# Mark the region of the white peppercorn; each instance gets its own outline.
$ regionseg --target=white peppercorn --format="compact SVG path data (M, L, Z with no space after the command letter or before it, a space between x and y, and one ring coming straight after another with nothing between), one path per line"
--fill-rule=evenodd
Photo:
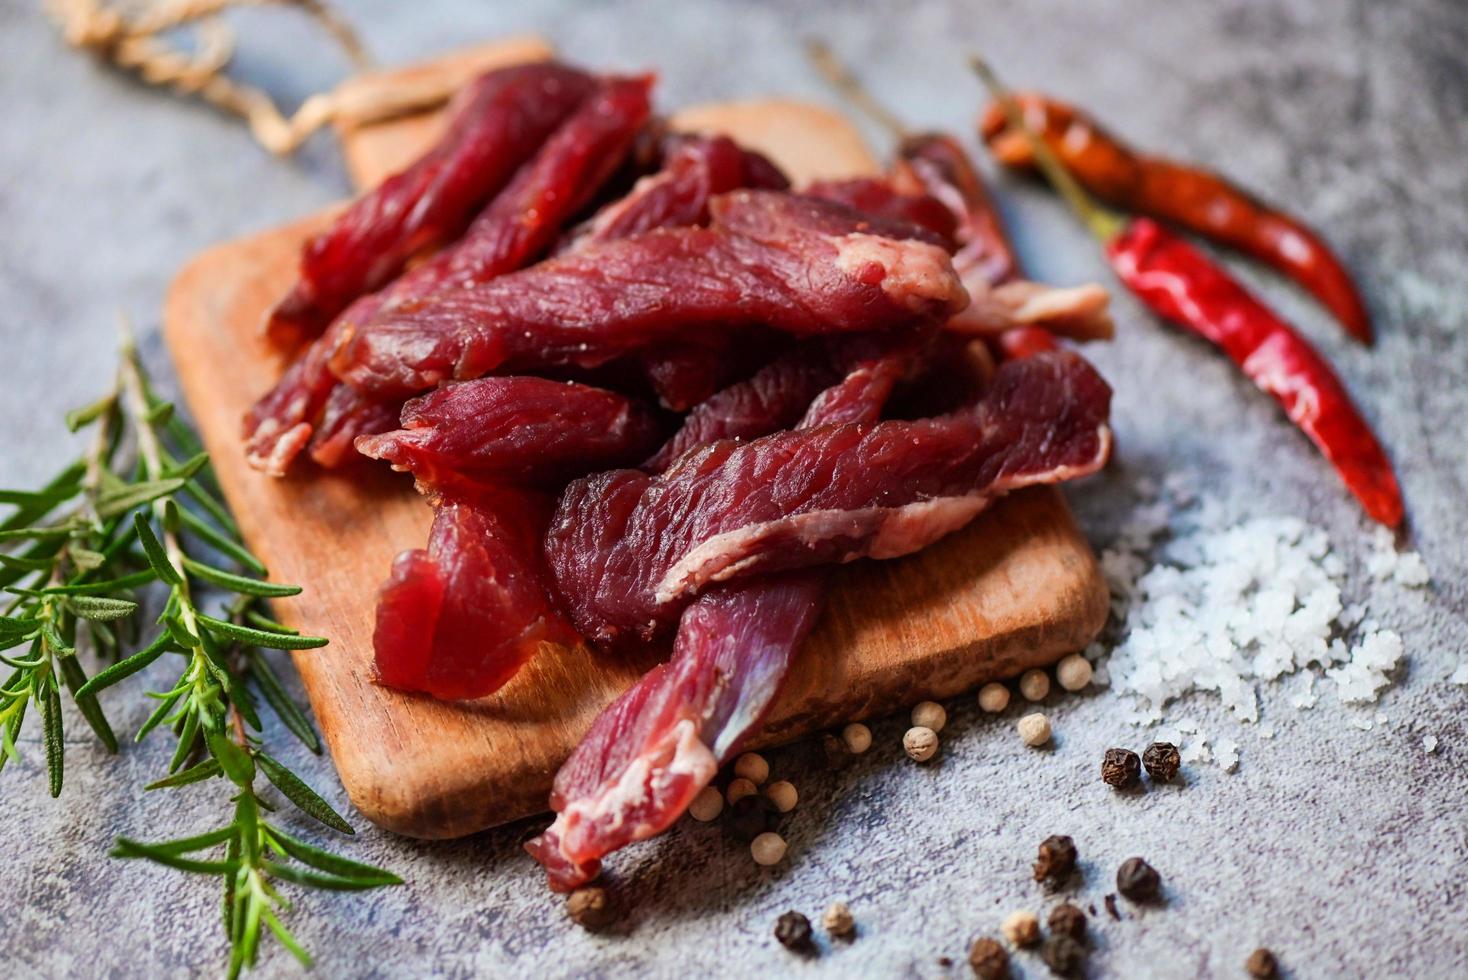
M744 797L757 794L758 790L754 783L746 778L740 777L731 780L726 790L726 800L731 805Z
M769 763L760 755L752 752L743 754L735 761L734 770L736 776L746 778L756 785L763 784L769 777Z
M1037 702L1042 700L1048 695L1050 688L1049 676L1042 669L1031 669L1022 674L1018 684L1022 694L1028 701Z
M854 933L855 929L854 919L847 905L842 902L835 902L823 914L822 923L828 934L835 938L848 938Z
M911 711L911 723L915 726L928 728L936 733L941 731L946 723L946 711L940 704L930 701L923 701L914 706Z
M771 784L764 791L765 795L780 813L787 813L794 809L798 801L798 793L795 786L788 781L781 780Z
M1029 746L1042 746L1051 739L1051 728L1048 718L1042 713L1036 712L1024 716L1017 722L1017 730L1022 740Z
M755 837L751 844L751 853L755 862L763 866L771 866L779 863L784 858L787 851L787 843L779 834L767 831Z
M841 738L847 750L853 754L861 754L867 751L872 743L872 734L868 726L861 723L850 723L842 729Z
M715 787L705 786L690 804L688 812L696 820L703 822L708 822L717 818L722 811L724 804L724 798Z
M1040 924L1038 918L1033 912L1026 910L1017 910L1009 915L1001 925L1001 932L1012 945L1019 947L1030 947L1040 940Z
M907 731L903 738L904 749L910 758L917 762L925 762L932 758L938 750L939 742L937 734L929 728L921 726L914 726Z
M1010 693L1008 688L1001 683L991 682L981 688L978 695L978 702L981 709L988 713L1000 713L1006 709L1010 700Z
M1090 684L1093 676L1093 667L1081 654L1071 654L1062 659L1056 666L1056 674L1057 680L1061 687L1067 691L1073 692L1080 691Z

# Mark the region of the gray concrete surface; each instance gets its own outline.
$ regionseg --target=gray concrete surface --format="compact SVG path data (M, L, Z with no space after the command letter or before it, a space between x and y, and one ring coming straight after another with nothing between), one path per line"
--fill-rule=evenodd
M1313 713L1294 713L1279 690L1262 692L1277 738L1263 742L1200 698L1185 711L1244 747L1238 774L1195 766L1184 787L1121 798L1094 775L1104 746L1141 743L1113 693L1051 699L1057 742L1047 753L1022 749L1011 723L956 706L939 765L919 769L900 758L898 720L877 724L877 748L842 775L820 772L807 745L773 753L775 771L797 782L804 801L787 826L792 858L769 872L708 827L688 824L611 862L628 917L619 934L595 938L569 926L518 844L525 826L435 845L395 839L366 826L345 849L403 873L407 887L371 895L303 894L288 919L328 976L631 975L966 976L965 946L1014 907L1046 904L1027 872L1037 841L1056 831L1074 835L1084 856L1083 903L1099 905L1121 858L1142 853L1166 876L1166 906L1097 921L1093 976L1239 976L1247 952L1267 943L1296 977L1468 975L1466 694L1445 679L1468 651L1462 530L1468 451L1463 422L1468 359L1468 64L1468 11L1459 0L1174 3L940 2L406 4L377 0L342 4L384 63L515 30L541 29L579 62L660 69L664 104L764 93L830 98L802 60L799 38L818 33L862 66L872 85L913 122L966 130L979 98L960 57L980 46L1010 79L1081 100L1140 144L1218 161L1244 182L1311 215L1359 272L1382 333L1374 353L1346 344L1320 311L1268 274L1248 276L1333 358L1395 454L1412 513L1411 540L1431 565L1436 588L1424 611L1378 609L1407 638L1411 666L1382 704L1394 723L1387 731L1355 732L1328 697ZM157 372L170 374L157 337L157 312L172 271L199 247L308 212L346 190L334 145L322 138L290 162L269 158L233 120L145 89L63 49L32 2L0 0L0 78L7 117L0 131L0 330L7 369L0 390L0 485L33 483L63 457L60 412L100 391L110 372L116 310L135 316ZM224 957L212 884L104 856L115 834L155 837L209 827L226 812L222 786L144 797L138 788L165 765L164 745L154 739L110 759L79 735L70 739L66 795L49 800L32 726L24 763L0 775L0 942L9 976L191 976L219 972ZM1364 523L1329 472L1272 407L1198 344L1163 329L1120 298L1121 339L1095 357L1117 386L1118 467L1070 495L1098 545L1127 517L1133 480L1184 469L1205 482L1231 516L1295 514L1327 528L1343 553L1359 560ZM290 100L329 83L344 65L291 13L245 13L239 71ZM1105 276L1094 250L1047 195L1005 181L1002 191L1033 271L1056 282ZM789 907L814 915L835 898L848 900L861 926L858 940L798 960L769 938L775 916ZM342 806L331 765L280 742L281 751ZM135 683L105 700L121 730L135 729L146 709ZM296 976L299 968L272 947L261 975ZM1045 976L1037 959L1022 957L1017 973ZM1436 756L1418 747L1426 731L1441 739Z

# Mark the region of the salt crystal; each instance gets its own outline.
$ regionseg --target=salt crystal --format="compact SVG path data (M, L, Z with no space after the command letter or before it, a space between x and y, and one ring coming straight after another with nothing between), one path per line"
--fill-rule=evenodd
M1195 692L1210 692L1241 722L1258 722L1260 715L1259 686L1297 675L1301 681L1289 691L1288 702L1302 711L1317 705L1316 678L1325 675L1342 704L1375 703L1406 657L1402 636L1370 619L1367 601L1347 602L1343 591L1351 564L1333 551L1326 531L1291 517L1260 517L1225 526L1222 507L1214 498L1197 496L1197 478L1177 470L1163 481L1160 500L1155 484L1138 481L1141 499L1101 555L1100 564L1111 591L1114 641L1085 651L1112 688L1137 699L1127 719L1142 725L1164 721L1170 703ZM1398 553L1393 535L1380 528L1367 539L1364 556L1354 549L1349 557L1362 562L1371 578L1391 590L1427 584L1427 567L1415 552ZM1237 761L1237 745L1223 738L1210 745L1193 720L1168 719L1180 737L1191 736L1183 749L1190 762L1213 758L1230 769ZM1386 718L1352 720L1356 727L1386 726ZM1468 685L1467 662L1453 674L1453 682ZM1274 737L1272 725L1260 737Z
M1373 723L1369 718L1365 718L1358 716L1354 716L1349 719L1348 723L1353 727L1363 731L1370 731L1373 727Z
M1438 745L1438 740L1436 736L1432 735L1428 735L1423 738L1422 743L1423 750L1429 754L1433 754L1437 751Z
M1225 772L1232 772L1237 769L1239 758L1239 751L1237 743L1229 739L1224 738L1218 740L1215 746L1215 754L1217 762Z
M1468 662L1464 662L1457 667L1449 679L1450 683L1461 685L1468 686Z
M1276 732L1275 727L1271 724L1265 724L1260 726L1258 733L1259 737L1263 739L1274 739Z

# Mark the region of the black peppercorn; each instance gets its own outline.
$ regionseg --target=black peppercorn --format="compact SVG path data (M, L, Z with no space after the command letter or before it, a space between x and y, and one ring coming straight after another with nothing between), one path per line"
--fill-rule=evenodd
M968 959L975 976L983 980L1009 980L1010 976L1008 954L999 942L989 937L984 937L976 940L971 947Z
M1107 894L1103 899L1106 910L1113 920L1120 921L1121 917L1118 910L1115 894Z
M566 905L567 913L572 920L587 930L596 931L606 927L615 919L615 911L606 890L598 886L586 886L574 890L567 898Z
M1265 948L1258 948L1246 960L1245 968L1249 975L1257 980L1269 980L1278 976L1278 963L1271 951Z
M808 951L812 946L812 925L805 915L793 910L783 914L778 918L774 931L775 938L787 949L798 951Z
M777 811L771 802L761 794L740 797L723 811L722 824L725 832L739 841L750 843L761 834L772 829Z
M1180 766L1180 752L1174 744L1162 742L1154 742L1144 752L1142 760L1149 777L1155 781L1168 782L1176 777Z
M1123 789L1135 786L1140 780L1141 764L1138 756L1129 749L1112 748L1105 751L1101 768L1102 780L1114 788Z
M1125 897L1135 902L1144 902L1156 900L1160 889L1160 877L1157 871L1140 857L1131 857L1124 862L1118 870L1116 879L1118 891Z
M1078 906L1067 902L1054 908L1048 916L1048 925L1051 932L1058 935L1066 935L1078 941L1084 941L1087 929L1087 916Z
M1074 872L1077 858L1077 852L1072 838L1064 835L1051 835L1039 845L1038 857L1034 865L1034 877L1036 881L1048 881L1053 884L1060 884Z
M845 767L852 758L852 753L842 739L831 733L827 733L822 736L821 744L826 766L830 770L837 770Z
M1041 952L1041 957L1054 975L1068 977L1077 975L1084 963L1085 951L1079 942L1067 935L1053 935L1046 940Z

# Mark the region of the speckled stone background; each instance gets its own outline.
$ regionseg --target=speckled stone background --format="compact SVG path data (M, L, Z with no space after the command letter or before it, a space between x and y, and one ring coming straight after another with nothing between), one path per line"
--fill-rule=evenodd
M1263 712L1279 733L1265 742L1200 698L1180 710L1243 747L1239 772L1191 766L1185 785L1120 797L1096 778L1102 749L1145 740L1121 721L1126 704L1109 691L1049 700L1058 736L1048 752L1023 749L1007 716L984 718L969 701L953 707L940 762L920 769L900 757L898 719L876 724L877 747L843 774L822 772L809 745L772 753L774 770L799 785L803 803L787 824L791 859L766 871L711 827L687 823L610 863L628 915L618 934L595 938L569 926L518 843L525 825L454 843L412 843L363 826L349 853L396 868L409 885L369 896L304 894L289 919L326 976L966 976L966 944L1014 908L1052 903L1028 877L1036 843L1051 832L1073 834L1084 857L1079 901L1099 907L1119 861L1145 854L1166 878L1166 906L1094 919L1093 976L1236 976L1255 945L1273 946L1293 977L1468 976L1468 725L1468 695L1446 679L1468 652L1465 612L1468 367L1468 8L1459 0L1159 3L1127 2L479 3L373 1L341 4L386 64L514 30L544 31L572 58L594 65L659 68L664 104L771 93L830 98L802 58L799 39L819 33L862 67L872 86L912 121L967 131L979 98L960 58L980 46L1012 82L1078 99L1139 144L1217 161L1245 183L1312 216L1359 272L1382 335L1374 353L1349 345L1315 307L1267 273L1248 276L1333 358L1396 456L1412 518L1411 539L1435 574L1426 605L1373 610L1407 637L1411 664L1382 704L1391 724L1358 732L1329 692L1312 712L1294 712L1280 690L1263 691ZM287 162L265 155L235 121L143 88L63 48L33 2L0 0L0 335L7 367L0 390L0 485L35 483L62 461L61 410L89 400L108 382L117 310L138 320L154 370L171 375L157 335L157 312L172 272L198 248L298 216L344 194L346 183L330 137ZM33 725L23 762L0 776L0 943L9 976L192 976L217 972L224 956L213 884L104 856L113 837L193 833L224 817L226 791L217 784L143 798L138 787L162 771L167 752L155 739L110 759L70 725L65 796L49 800ZM1186 471L1220 498L1228 518L1295 514L1322 526L1357 568L1365 525L1330 473L1273 408L1199 344L1168 331L1119 298L1120 340L1094 356L1117 385L1118 466L1070 495L1098 546L1127 518L1137 478ZM345 67L296 14L256 10L241 15L240 73L292 101L331 83ZM1095 252L1047 194L1003 181L1004 200L1035 276L1059 282L1105 276ZM861 926L859 939L799 960L771 941L773 919L789 907L814 915L835 898L848 900ZM118 730L135 729L147 709L134 682L104 699ZM344 807L330 764L281 742L278 749ZM295 976L300 968L272 946L261 974ZM1016 972L1041 977L1046 968L1026 954Z

